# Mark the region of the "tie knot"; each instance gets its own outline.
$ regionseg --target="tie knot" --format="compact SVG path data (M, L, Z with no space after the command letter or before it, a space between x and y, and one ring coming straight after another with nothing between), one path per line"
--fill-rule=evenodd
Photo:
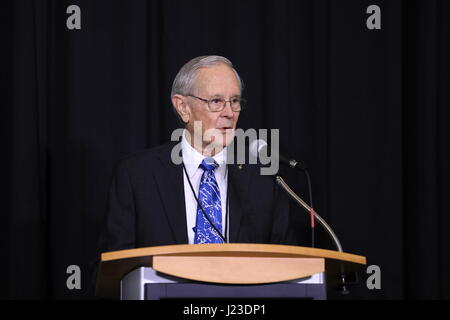
M200 165L201 168L206 171L213 171L216 167L217 169L218 165L216 161L212 158L205 158Z

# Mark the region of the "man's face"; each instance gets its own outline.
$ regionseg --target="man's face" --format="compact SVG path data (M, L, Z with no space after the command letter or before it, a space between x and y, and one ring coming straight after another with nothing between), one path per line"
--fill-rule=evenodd
M201 138L203 150L206 146L211 145L219 149L225 147L231 143L233 139L239 115L239 112L232 111L230 103L227 102L225 108L219 112L213 112L209 111L207 102L198 99L193 97L186 97L185 100L189 114L189 118L187 122L186 127L193 138L195 133L200 140ZM238 79L232 69L225 65L219 65L199 69L196 76L196 86L195 90L192 94L203 99L208 100L215 98L222 98L228 101L232 98L241 96ZM194 125L196 121L201 121L201 137L198 136L198 132L194 131ZM213 136L205 134L210 129L216 129Z

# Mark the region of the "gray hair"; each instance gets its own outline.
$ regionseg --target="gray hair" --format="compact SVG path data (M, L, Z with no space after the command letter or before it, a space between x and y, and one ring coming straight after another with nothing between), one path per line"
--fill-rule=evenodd
M187 95L192 94L196 84L196 72L201 68L209 67L211 66L223 64L229 66L234 72L238 80L240 91L241 89L241 93L243 89L243 82L236 70L235 70L231 61L224 57L212 55L213 56L203 56L197 57L191 60L184 65L179 71L174 80L172 87L171 94L171 98L176 94Z

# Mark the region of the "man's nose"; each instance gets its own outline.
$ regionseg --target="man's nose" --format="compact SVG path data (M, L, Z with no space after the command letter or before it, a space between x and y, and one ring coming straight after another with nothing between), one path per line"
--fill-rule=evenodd
M234 115L234 113L231 107L231 101L225 101L225 106L223 110L222 111L222 116L232 118Z

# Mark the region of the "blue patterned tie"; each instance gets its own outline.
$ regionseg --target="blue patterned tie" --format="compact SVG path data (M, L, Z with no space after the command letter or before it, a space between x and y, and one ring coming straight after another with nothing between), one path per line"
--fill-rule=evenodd
M214 170L218 165L213 158L205 158L200 165L200 166L204 171L201 179L198 196L198 200L210 220L218 230L222 233L222 213L220 192L217 181L215 177ZM213 243L223 243L223 240L205 217L199 205L197 209L196 226L194 229L195 234L194 243L196 244Z

